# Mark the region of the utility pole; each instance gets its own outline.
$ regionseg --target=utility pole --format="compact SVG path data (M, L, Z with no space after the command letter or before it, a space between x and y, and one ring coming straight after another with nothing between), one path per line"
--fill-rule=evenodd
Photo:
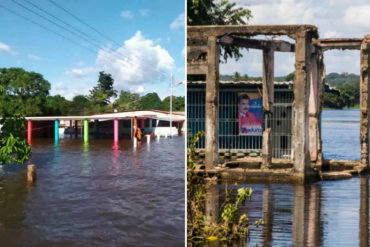
M171 91L170 95L171 93L170 98L170 136L172 139L172 103L173 87L173 76L171 71L170 85Z

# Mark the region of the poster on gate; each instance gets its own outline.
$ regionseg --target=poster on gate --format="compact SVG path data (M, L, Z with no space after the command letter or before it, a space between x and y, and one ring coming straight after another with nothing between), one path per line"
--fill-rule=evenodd
M262 136L262 96L258 93L249 93L243 92L238 94L238 108L239 130L239 135L256 136Z

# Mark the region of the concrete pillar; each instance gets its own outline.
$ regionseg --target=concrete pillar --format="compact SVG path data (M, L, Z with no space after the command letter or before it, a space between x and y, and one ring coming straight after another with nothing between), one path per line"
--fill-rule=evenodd
M84 142L87 143L89 139L89 120L84 120Z
M319 89L318 86L319 82L318 69L318 56L316 52L313 52L310 57L311 61L310 62L310 80L309 103L309 142L310 162L316 162L318 157L318 153L319 131L319 112L318 105L319 101L318 94Z
M262 148L262 169L267 169L271 167L272 161L272 148L271 141L272 137L271 132L271 128L268 128L264 130L262 138L263 143Z
M217 43L217 38L214 36L210 36L208 39L208 51L207 55L208 59L208 69L206 89L206 105L205 128L205 162L206 170L214 169L214 168L218 163L219 134L218 130L219 122L218 112L219 96L219 46Z
M32 122L33 121L29 120L27 122L27 141L30 145L32 141Z
M321 132L322 134L321 125L321 116L325 90L325 83L326 71L324 61L324 57L323 52L322 50L318 50L318 100L317 108L318 108L318 126L317 147L317 159L316 164L320 166L322 166L323 158L322 147L322 143Z
M99 120L97 119L95 120L94 121L95 135L96 138L100 138L100 131Z
M272 49L263 50L263 72L262 85L262 89L263 97L262 95L263 105L263 110L265 118L265 121L269 121L269 119L273 110L274 94L274 53ZM262 159L262 168L265 169L271 167L272 159L271 132L271 128L267 127L264 131L262 136L263 140Z
M263 111L266 112L270 112L270 114L273 110L274 96L274 51L271 49L266 49L268 50L263 50L263 75L262 79L263 107Z
M216 224L218 222L219 212L219 189L217 185L216 184L212 184L211 186L210 184L206 192L206 193L205 214L207 222Z
M295 54L295 71L293 88L294 86L294 120L292 133L292 137L294 164L294 170L302 175L302 183L311 170L310 164L308 134L308 122L309 118L308 111L309 87L310 83L310 68L309 64L311 49L311 35L304 31L302 31L296 35Z
M58 142L59 140L59 120L56 119L55 122L55 126L54 130L55 134L54 133L55 138L55 142Z
M370 74L370 35L366 35L361 45L360 58L361 56L360 62L361 60L360 69L361 69L360 74L360 131L361 153L361 165L369 167L369 127L370 115L369 110L370 104L369 100Z
M369 178L365 177L361 177L363 178L360 178L360 197L359 228L359 239L360 243L359 246L369 246L369 193Z

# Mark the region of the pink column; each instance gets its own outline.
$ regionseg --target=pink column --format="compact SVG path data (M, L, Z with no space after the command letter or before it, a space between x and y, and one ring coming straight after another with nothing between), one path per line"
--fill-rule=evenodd
M114 119L114 140L113 149L118 149L119 135L119 124L118 119Z
M31 144L32 138L32 124L31 120L28 120L27 123L27 141L30 145Z
M141 127L143 130L145 125L144 124L144 119L141 119Z

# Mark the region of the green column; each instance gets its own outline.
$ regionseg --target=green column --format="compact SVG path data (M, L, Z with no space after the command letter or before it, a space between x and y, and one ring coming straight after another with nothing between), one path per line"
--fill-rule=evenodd
M84 120L84 142L88 142L89 136L89 124L88 120Z

